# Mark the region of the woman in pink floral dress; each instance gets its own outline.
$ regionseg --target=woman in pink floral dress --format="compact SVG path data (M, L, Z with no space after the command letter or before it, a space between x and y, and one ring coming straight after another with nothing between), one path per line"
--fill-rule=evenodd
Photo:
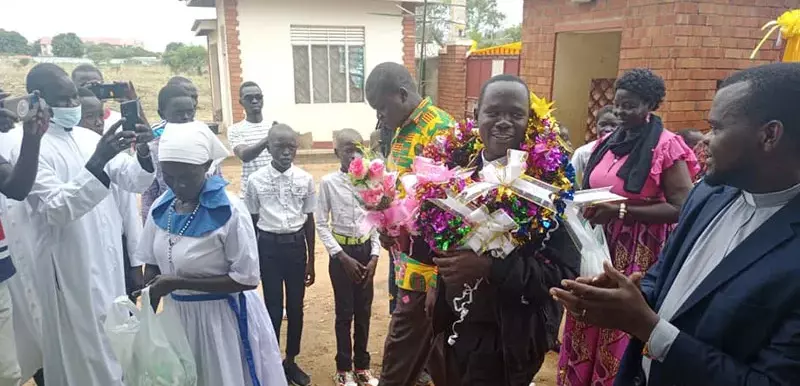
M623 204L600 204L586 211L587 220L604 226L614 266L627 275L648 270L656 261L671 229L677 221L680 209L692 185L692 179L698 168L695 155L682 139L664 128L660 118L653 113L665 97L665 86L661 77L646 69L633 69L623 74L615 84L614 112L623 123L620 128L598 142L585 169L583 187L588 188L612 187L612 191L629 199ZM559 359L558 386L612 386L621 360L629 340L628 335L621 331L602 329L582 323L579 315L567 314L563 343Z

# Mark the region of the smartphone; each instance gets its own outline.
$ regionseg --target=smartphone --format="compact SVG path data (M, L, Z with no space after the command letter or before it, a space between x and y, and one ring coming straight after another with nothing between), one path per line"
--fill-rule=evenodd
M128 95L130 88L130 84L127 82L122 83L118 82L119 83L103 84L96 84L88 86L89 90L91 91L101 100L119 99L124 98Z
M40 100L37 94L29 94L21 97L6 98L6 99L0 100L0 108L6 109L15 113L20 121L26 122L35 116L37 110L36 106Z
M125 123L123 125L123 130L131 131L135 131L135 127L139 122L139 100L132 100L120 104L121 116L125 119Z

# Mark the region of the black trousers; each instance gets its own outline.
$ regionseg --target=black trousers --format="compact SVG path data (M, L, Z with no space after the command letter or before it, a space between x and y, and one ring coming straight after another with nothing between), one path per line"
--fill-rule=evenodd
M305 273L307 261L307 249L305 235L303 230L290 234L276 234L258 230L258 245L262 286L265 304L273 325L276 334L279 341L283 314L284 304L286 309L287 319L287 330L286 357L292 359L299 355L304 315L303 308L305 289Z
M388 288L390 300L389 303L389 308L390 314L394 313L396 307L397 301L397 297L398 289L395 278L395 274L394 255L392 251L389 251L389 269Z
M367 350L371 313L374 291L372 279L366 283L355 283L348 277L339 260L331 259L329 263L329 272L334 292L335 312L335 332L337 344L336 365L338 371L351 371L354 364L357 370L370 369L370 356ZM355 246L342 246L344 252L366 267L371 258L371 245L369 241L364 244ZM351 328L354 324L354 329L351 343Z

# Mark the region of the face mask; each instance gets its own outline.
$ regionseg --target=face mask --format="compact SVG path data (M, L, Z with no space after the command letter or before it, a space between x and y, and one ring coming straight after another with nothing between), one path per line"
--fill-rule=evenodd
M80 105L76 107L69 107L65 108L57 107L51 107L53 113L50 121L54 124L62 128L70 129L77 125L80 121L82 117L82 112Z

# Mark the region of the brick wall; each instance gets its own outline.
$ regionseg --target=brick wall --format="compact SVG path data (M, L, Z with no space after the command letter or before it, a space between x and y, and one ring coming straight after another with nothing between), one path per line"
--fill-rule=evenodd
M618 30L622 32L619 69L621 73L630 68L649 67L666 79L667 97L659 112L671 130L689 127L707 128L705 120L718 82L735 70L779 60L780 52L767 43L755 61L748 60L750 53L763 35L760 27L786 10L800 5L799 0L738 0L716 1L680 0L597 0L588 4L575 4L568 0L524 0L523 45L521 75L536 93L551 97L556 40L556 34L563 32L607 31Z
M416 34L416 17L414 14L410 14L403 12L402 23L402 30L403 36L402 40L403 44L403 64L410 72L413 78L416 79L416 63L415 56ZM402 8L415 13L416 5L412 3L403 3Z
M439 56L438 84L438 106L446 111L458 120L462 120L465 116L466 84L467 60L466 55L469 49L469 45L461 45L455 44L446 46L446 51Z
M239 24L238 19L237 0L224 0L225 31L227 42L227 55L230 84L230 91L232 107L233 122L238 122L244 119L245 115L242 106L238 103L239 89L242 82L242 73L240 44L238 28Z

